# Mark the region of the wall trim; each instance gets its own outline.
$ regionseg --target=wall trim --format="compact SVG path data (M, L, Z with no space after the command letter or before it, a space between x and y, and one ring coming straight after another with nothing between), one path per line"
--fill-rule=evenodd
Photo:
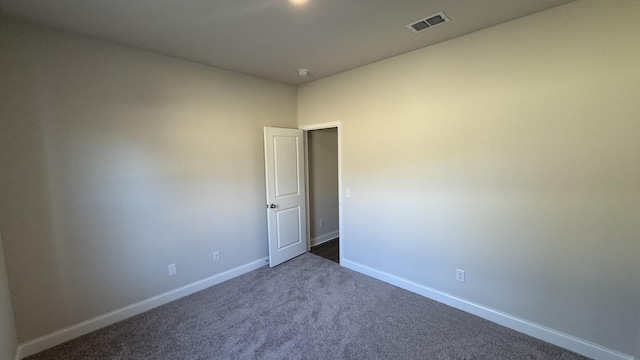
M633 356L621 353L596 344L533 322L516 317L463 299L425 286L403 278L342 258L340 265L355 271L445 304L483 318L498 324L588 357L601 360L634 360Z
M336 230L329 233L318 236L314 238L310 241L312 247L313 247L335 239L339 237L339 230Z
M78 337L113 324L139 314L218 284L262 267L268 264L268 259L266 257L249 263L192 283L133 304L81 322L26 342L19 345L17 351L16 360L20 360Z
M340 125L340 121L336 121L332 122L328 122L315 124L305 125L300 125L298 128L305 131L314 130L326 129L333 128L339 128L341 124Z

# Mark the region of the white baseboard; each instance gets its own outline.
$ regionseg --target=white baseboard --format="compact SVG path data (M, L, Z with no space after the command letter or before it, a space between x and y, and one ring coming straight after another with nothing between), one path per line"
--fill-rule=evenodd
M342 258L340 265L358 272L418 294L453 307L475 315L514 330L542 340L588 357L601 360L634 360L633 356L627 355L559 331L507 314L416 283L360 264L356 262Z
M118 322L189 295L238 276L267 265L268 259L263 258L210 277L164 293L128 306L107 313L26 342L19 345L17 351L16 360L20 360L24 358L58 345L65 342Z
M335 231L316 237L310 240L311 247L319 245L337 238L339 237L339 230L335 230Z

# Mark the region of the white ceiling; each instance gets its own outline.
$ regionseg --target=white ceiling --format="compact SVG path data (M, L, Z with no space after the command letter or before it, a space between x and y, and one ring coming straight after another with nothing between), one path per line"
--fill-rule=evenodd
M569 2L574 0L309 0L305 6L295 6L286 0L0 0L0 12L43 25L141 49L291 84L301 84L424 47ZM451 21L415 34L408 29L406 25L431 15L442 10ZM307 77L300 77L296 70L300 68L307 68L311 71Z

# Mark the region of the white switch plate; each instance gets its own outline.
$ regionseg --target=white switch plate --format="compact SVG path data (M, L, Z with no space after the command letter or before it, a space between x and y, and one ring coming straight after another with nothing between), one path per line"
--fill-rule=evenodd
M219 251L214 251L213 254L213 261L216 262L220 260L220 255Z
M456 269L456 280L463 283L465 282L465 271L460 269Z
M345 196L348 198L352 197L351 196L351 189L345 189Z
M176 275L177 271L176 264L174 263L168 265L168 275L171 276Z

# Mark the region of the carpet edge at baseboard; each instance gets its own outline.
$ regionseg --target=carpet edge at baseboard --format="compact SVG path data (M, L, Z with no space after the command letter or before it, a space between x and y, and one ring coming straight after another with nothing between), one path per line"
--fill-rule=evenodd
M411 281L361 264L342 257L340 264L341 266L426 297L493 322L511 329L539 339L574 352L594 359L605 360L635 360L633 356L622 353L588 341L530 321L474 303Z
M269 264L266 257L186 285L138 302L95 317L42 336L18 345L15 360L20 360L68 341L142 313L215 285L260 268Z

